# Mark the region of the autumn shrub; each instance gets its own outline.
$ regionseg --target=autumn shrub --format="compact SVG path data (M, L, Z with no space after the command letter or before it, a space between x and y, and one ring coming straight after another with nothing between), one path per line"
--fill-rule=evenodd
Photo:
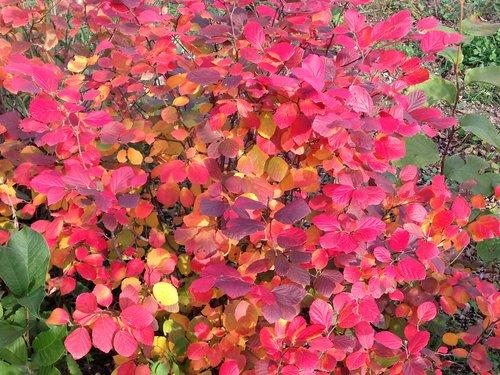
M477 181L458 154L450 165L450 142L438 154L437 139L452 139L460 127L455 114L461 88L453 82L430 81L429 67L439 52L452 60L460 52L461 34L441 27L433 17L415 21L406 9L372 25L358 9L366 0L335 1L327 0L211 0L160 1L138 0L64 0L20 2L2 0L0 11L0 175L0 278L3 282L0 304L0 373L10 374L170 374L387 374L494 373L488 354L500 347L500 295L496 286L460 259L466 250L478 244L493 252L500 231L498 217L488 208L495 199L495 178L490 175ZM486 119L470 119L464 129L497 147L498 135ZM428 106L436 87L444 87L446 109ZM468 72L468 82L491 80L491 72ZM418 44L421 57L409 57L397 46ZM431 181L421 180L421 167L439 166ZM443 332L431 328L441 321Z

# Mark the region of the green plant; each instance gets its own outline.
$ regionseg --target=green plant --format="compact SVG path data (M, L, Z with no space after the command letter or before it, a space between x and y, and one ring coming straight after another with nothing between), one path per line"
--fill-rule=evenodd
M0 297L0 374L16 375L33 374L53 375L61 373L53 365L62 359L66 352L63 341L67 334L67 326L47 326L40 314L40 307L45 296L44 284L49 265L50 253L46 243L42 236L28 227L12 234L7 246L0 246L0 279L7 285L8 293Z

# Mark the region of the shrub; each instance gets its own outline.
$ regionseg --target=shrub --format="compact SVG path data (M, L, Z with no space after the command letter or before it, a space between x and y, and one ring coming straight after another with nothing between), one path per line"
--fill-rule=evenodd
M13 308L0 323L4 348L1 366L15 374L30 369L41 373L110 371L111 362L117 374L148 374L217 372L221 374L375 373L406 374L441 373L443 369L466 365L479 374L494 372L487 351L498 348L499 294L496 287L456 261L470 243L481 242L487 249L500 233L498 217L487 210L484 196L470 194L475 176L460 182L461 196L447 188L445 177L437 173L427 185L419 183L419 169L441 160L432 137L449 128L451 139L458 124L456 118L426 104L426 87L408 89L429 79L425 63L461 40L461 34L441 30L435 18L414 21L409 11L401 11L373 25L355 9L365 1L201 1L157 2L140 0L62 1L2 5L1 78L0 154L2 215L10 219L3 223L0 274L7 287L11 306L21 305L28 319L17 319ZM18 237L38 236L33 231L42 234L50 250L50 266L40 300L39 272L46 266L31 264L33 250L45 254L43 240L19 244ZM432 322L458 316L462 309L476 314L473 321L437 337L430 329ZM417 41L424 57L409 57L392 46ZM38 355L46 341L58 343L58 355ZM473 71L466 80L488 80L491 72ZM482 194L493 197L494 182L489 178ZM35 289L39 293L36 305L26 300ZM28 353L20 359L14 355L20 346ZM473 123L468 130L486 139ZM14 262L13 251L28 256ZM443 169L449 144L442 158Z

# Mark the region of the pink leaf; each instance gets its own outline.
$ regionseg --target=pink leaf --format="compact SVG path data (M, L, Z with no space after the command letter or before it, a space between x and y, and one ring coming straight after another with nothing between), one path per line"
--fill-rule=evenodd
M31 68L31 69L35 83L43 90L49 93L53 93L57 91L59 84L61 80L61 74L58 68L53 65L49 64L45 64L40 66L36 65Z
M324 194L331 198L334 203L340 205L344 206L349 204L353 191L354 193L354 189L352 186L346 185L332 184L328 184L323 187Z
M210 349L210 348L206 342L197 342L189 344L187 351L187 355L189 359L194 360L198 360L202 359L205 355L207 355Z
M320 324L326 328L324 329L328 329L332 326L333 320L333 310L330 304L320 299L315 299L311 305L309 310L310 322L316 324Z
M254 48L261 48L265 40L265 36L264 31L261 25L258 22L252 21L246 24L243 31L243 34L246 40L250 42Z
M280 105L275 112L273 116L273 119L279 129L284 129L290 127L293 123L297 117L298 113L298 109L296 104L288 102Z
M395 160L400 159L404 157L406 153L406 149L405 142L395 137L389 136L384 136L379 139L375 141L375 151L374 155L380 159L391 160Z
M419 354L422 349L428 344L430 336L430 333L427 331L418 331L413 335L409 341L408 348L410 354Z
M67 336L64 342L65 347L75 360L79 359L83 357L90 351L91 347L91 341L89 333L85 327L79 327Z
M363 349L361 349L348 355L346 359L346 364L347 368L351 371L358 369L364 365L365 365L368 359L368 355L366 353Z
M401 252L407 248L408 246L410 235L409 237L409 232L403 229L399 228L391 235L391 236L389 240L388 239L388 243L391 249L397 252Z
M390 349L398 349L402 346L402 341L400 337L399 337L393 333L388 331L383 331L375 334L375 340L379 343Z
M413 281L420 280L424 280L426 276L426 271L424 266L420 262L415 259L410 257L407 257L401 260L400 260L398 264L397 269L403 280L408 282Z
M369 217L364 217L359 221L356 229L353 233L354 237L359 241L368 242L374 241L377 237L379 235L385 230L385 223L381 220L375 217L371 217L367 216Z
M132 327L140 329L144 328L148 326L153 322L154 318L150 312L144 307L140 305L132 305L127 307L122 311L120 316L124 322Z
M373 27L371 35L374 41L393 40L401 38L405 36L410 31L413 20L410 11L404 10L393 15L386 20L378 23Z
M92 340L93 346L97 348L106 353L108 353L112 349L113 345L113 339L114 335L118 328L116 322L111 318L106 316L102 316L97 319L94 323L92 330Z
M370 324L365 321L362 321L355 326L355 330L356 338L357 336L359 342L364 349L369 349L373 346L374 338L374 333L375 333L373 328Z
M425 302L421 304L420 304L417 309L417 315L419 322L426 322L431 320L435 318L437 311L435 304L432 302Z
M63 180L61 172L53 171L43 171L38 175L31 180L30 184L33 189L38 192L47 195L48 205L54 204L60 201L64 196L66 194L65 189L66 185Z
M49 123L63 120L64 116L62 112L60 112L58 103L53 99L46 95L39 95L30 102L29 109L29 113L32 118L38 121L45 123Z
M420 260L427 260L432 259L438 256L439 254L439 250L437 246L433 243L425 240L419 240L417 245L416 254Z
M239 375L240 373L237 362L233 359L229 359L224 362L221 366L219 372L220 375Z
M323 57L317 56L319 55L309 54L303 61L301 67L293 68L292 73L298 78L303 80L311 85L315 89L321 92L325 85L325 63Z
M133 336L128 332L123 330L119 330L115 335L113 341L113 346L117 353L125 357L129 357L133 355L136 351L138 346L137 342Z
M348 104L357 112L361 112L370 115L373 111L373 101L371 97L364 87L354 85L349 88L351 96L348 100Z
M381 262L384 263L390 263L392 260L391 253L386 248L379 246L377 246L373 251L373 253L376 259Z

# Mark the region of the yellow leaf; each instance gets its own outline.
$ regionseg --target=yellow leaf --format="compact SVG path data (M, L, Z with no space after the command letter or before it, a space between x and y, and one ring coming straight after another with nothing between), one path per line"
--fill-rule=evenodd
M73 59L69 61L67 66L69 71L75 73L80 73L86 69L88 60L85 56L77 55L76 54Z
M177 74L170 77L166 80L166 85L170 88L172 89L178 86L183 83L186 79L187 74L185 73L179 73L181 74Z
M443 335L443 343L450 346L456 346L458 343L458 337L456 334L449 332L448 332Z
M189 275L191 273L190 258L188 255L183 253L184 254L179 254L177 267L178 267L180 273L185 276Z
M165 282L158 282L153 287L153 294L155 298L161 305L166 306L170 306L174 305L178 303L178 295L177 290L172 284Z
M126 163L127 161L127 151L122 149L118 152L116 158L117 156L117 161L120 163Z
M237 165L237 169L241 172L246 174L250 174L252 173L260 177L264 172L265 164L269 156L261 150L258 145L254 145L250 151L245 155L240 158Z
M201 103L198 108L200 114L205 114L209 112L212 108L213 106L212 104L207 102L208 103Z
M267 139L269 139L274 135L276 128L276 126L272 117L270 113L266 113L261 116L260 121L260 125L258 131L259 135Z
M135 165L139 165L141 164L143 160L143 156L139 151L132 148L129 148L127 151L127 157L131 164Z
M281 158L277 156L275 156L268 161L266 169L267 173L271 179L277 182L281 182L286 175L288 171L288 164Z
M150 150L150 156L156 156L163 153L167 149L169 145L167 141L161 139L154 142Z
M174 99L172 104L178 107L183 106L189 103L189 98L185 96L179 96Z

